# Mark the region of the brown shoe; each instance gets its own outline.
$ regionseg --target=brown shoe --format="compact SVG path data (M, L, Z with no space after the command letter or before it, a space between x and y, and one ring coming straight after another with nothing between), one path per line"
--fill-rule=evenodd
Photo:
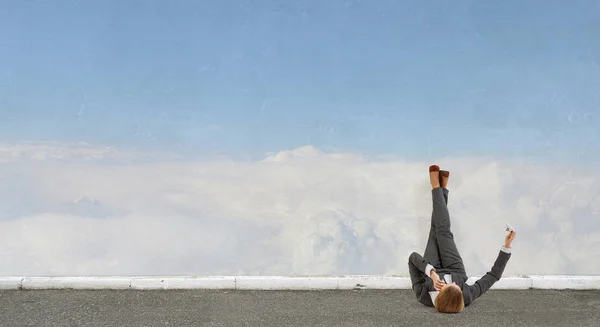
M440 171L440 167L437 165L431 165L429 168L429 172Z
M443 188L447 188L448 181L450 174L450 172L445 170L440 170L439 181L440 179L440 186Z
M441 183L438 181L440 181L439 172L440 168L436 165L433 165L429 167L430 182L432 186L433 189L440 187Z

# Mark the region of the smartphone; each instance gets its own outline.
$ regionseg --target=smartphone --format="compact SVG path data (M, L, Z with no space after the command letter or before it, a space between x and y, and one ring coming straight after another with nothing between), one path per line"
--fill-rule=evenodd
M510 233L511 232L514 230L510 224L509 226L508 222L505 227L505 230Z

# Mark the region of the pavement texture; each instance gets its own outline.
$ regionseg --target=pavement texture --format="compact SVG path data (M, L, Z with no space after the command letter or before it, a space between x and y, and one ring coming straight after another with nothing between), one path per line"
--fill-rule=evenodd
M110 291L45 290L41 291L0 291L0 326L227 326L379 326L525 326L600 326L600 291L554 291L550 290L490 291L459 314L441 314L418 303L410 290L301 291L230 291L194 290L136 291L132 290Z

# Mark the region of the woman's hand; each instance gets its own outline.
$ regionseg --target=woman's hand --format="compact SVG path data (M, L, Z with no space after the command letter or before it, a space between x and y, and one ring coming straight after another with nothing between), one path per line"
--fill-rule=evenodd
M503 245L507 248L511 248L512 241L514 240L516 236L516 233L513 229L505 238L505 245Z
M445 282L440 280L438 276L437 280L434 281L434 286L437 291L441 291L442 289L446 284Z
M437 291L441 291L442 288L445 284L445 282L441 281L438 274L434 271L432 269L431 276L431 277L434 283L434 287Z

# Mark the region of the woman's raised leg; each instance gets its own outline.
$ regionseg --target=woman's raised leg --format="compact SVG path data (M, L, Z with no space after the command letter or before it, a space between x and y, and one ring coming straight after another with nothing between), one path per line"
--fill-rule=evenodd
M430 226L430 231L427 243L423 257L428 263L437 268L441 268L441 260L439 252L436 234L436 230L434 216L432 211L431 223ZM431 174L434 171L439 171L439 166L434 165L429 168ZM436 181L435 177L430 175L432 186L434 186ZM442 177L440 174L438 179L440 186L442 183Z
M449 171L440 170L439 176L440 186L443 190L444 197L446 205L448 204L448 200L449 192L447 188L448 183L449 179L450 173Z
M434 225L433 213L432 216L429 236L423 257L429 264L436 268L441 268L441 260L437 241L435 223Z
M434 218L432 212L430 231L427 244L425 250L424 255L424 259L433 266L438 268L442 268L439 250L437 241L435 223ZM446 205L448 202L449 191L444 187L443 192Z
M465 274L465 268L462 259L455 243L451 229L450 215L447 206L447 201L448 191L441 187L439 176L439 168L437 171L430 168L430 175L432 183L432 190L433 212L432 222L435 227L435 235L437 242L437 246L441 263L441 268L449 269L455 272Z

